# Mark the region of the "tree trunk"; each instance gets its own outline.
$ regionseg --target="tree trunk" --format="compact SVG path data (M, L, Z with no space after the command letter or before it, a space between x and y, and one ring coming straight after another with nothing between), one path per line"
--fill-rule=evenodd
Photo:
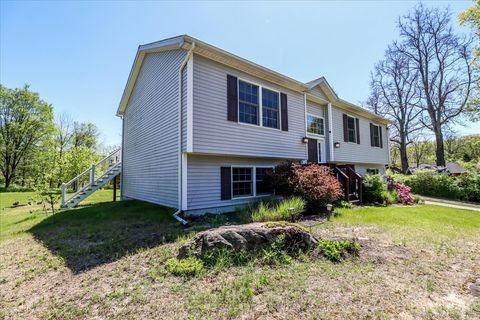
M8 190L10 186L12 179L12 177L10 176L5 176L5 189Z
M402 141L400 144L400 158L402 170L403 173L406 174L409 167L407 151L407 145L405 141Z
M436 126L434 132L435 130L436 146L436 165L439 166L445 166L444 145L443 134L440 126Z

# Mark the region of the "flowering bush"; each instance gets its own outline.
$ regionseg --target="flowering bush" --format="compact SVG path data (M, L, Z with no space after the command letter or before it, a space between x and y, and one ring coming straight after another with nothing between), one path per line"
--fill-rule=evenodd
M289 183L293 188L295 193L303 197L306 201L323 205L333 202L341 197L343 193L340 184L333 174L331 169L326 166L322 166L315 164L311 164L307 166L295 165L293 167L294 172L293 176L289 178Z
M398 183L393 185L394 190L398 193L399 197L399 202L403 204L410 205L414 203L415 201L414 197L410 194L411 188L403 184Z
M286 197L299 196L306 201L306 212L315 214L324 209L325 205L333 202L341 197L343 193L341 185L335 177L329 167L316 164L311 164L303 166L289 162L278 165L268 178L268 182L274 186L276 194Z

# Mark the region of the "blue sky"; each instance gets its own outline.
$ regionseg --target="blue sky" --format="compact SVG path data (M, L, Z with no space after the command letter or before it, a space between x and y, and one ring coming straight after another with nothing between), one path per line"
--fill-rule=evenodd
M75 120L96 122L102 132L102 140L107 145L120 144L121 122L115 115L138 45L181 34L188 34L301 81L306 82L324 75L341 97L355 103L365 101L369 93L370 72L377 61L382 58L385 48L398 35L395 25L399 15L404 14L418 2L413 1L273 2L258 3L250 2L231 3L209 2L60 2L2 2L0 17L0 82L7 87L19 87L28 82L33 90L39 92L45 101L52 103L57 113L67 111ZM426 6L450 6L455 15L472 5L472 1L425 1ZM456 127L460 134L480 133L480 123Z

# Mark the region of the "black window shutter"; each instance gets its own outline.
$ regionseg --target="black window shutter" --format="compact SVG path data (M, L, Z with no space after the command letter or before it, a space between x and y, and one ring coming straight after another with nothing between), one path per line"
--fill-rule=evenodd
M343 124L344 138L344 142L348 142L349 141L348 136L348 116L345 114L343 114Z
M238 120L238 96L237 89L238 91L237 81L237 77L231 75L227 75L227 120L237 122Z
M221 200L230 200L232 196L231 195L231 167L221 167Z
M375 146L374 139L374 131L373 133L374 128L372 123L370 123L370 133L371 145L372 147Z
M357 144L360 144L360 133L359 124L359 120L360 119L356 118L356 132Z
M381 148L383 148L383 144L382 131L382 126L378 126L379 130L380 147Z
M281 98L281 127L282 131L288 131L288 111L287 100L287 96L284 92L280 94Z
M308 162L317 163L318 161L318 145L317 140L313 139L309 139L308 142Z

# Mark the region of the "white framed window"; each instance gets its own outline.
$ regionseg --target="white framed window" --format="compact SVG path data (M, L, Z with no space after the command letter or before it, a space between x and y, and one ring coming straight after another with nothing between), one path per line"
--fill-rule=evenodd
M253 168L249 167L232 167L232 197L246 197L254 195L253 184L253 173L252 175Z
M249 197L270 195L274 193L272 188L266 184L265 178L268 172L274 171L274 167L270 166L232 166L231 171L232 177L231 181L232 185L232 198L240 198Z
M324 118L315 116L308 114L307 117L307 132L313 134L322 135L322 137L325 133L325 131Z
M273 194L273 189L266 181L266 177L268 173L273 172L273 168L271 167L256 167L256 171L255 178L256 182L255 183L256 189L255 187L256 195L266 195Z
M281 113L280 104L280 92L273 90L269 88L240 79L238 79L238 122L244 124L248 124L266 128L270 128L280 130L280 117Z
M379 174L379 169L377 168L367 168L366 171L367 174Z
M239 80L238 84L239 100L239 122L257 125L260 123L258 121L259 117L259 86Z
M279 113L280 115L279 108L279 99L280 101L279 93L262 87L262 126L267 127L279 129Z
M381 143L380 126L372 124L371 128L372 132L371 134L372 144L373 147L381 147Z
M350 142L357 143L357 139L356 134L357 136L356 120L355 118L347 115L347 130L348 142Z

